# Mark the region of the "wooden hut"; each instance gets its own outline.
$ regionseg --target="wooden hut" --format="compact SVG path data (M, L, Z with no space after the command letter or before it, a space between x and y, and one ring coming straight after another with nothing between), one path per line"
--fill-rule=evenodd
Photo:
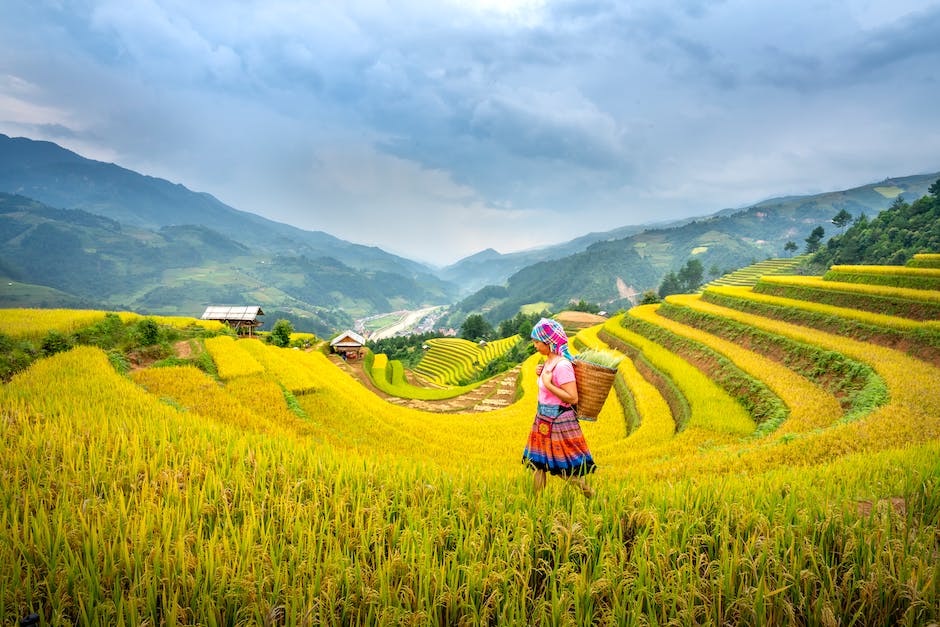
M225 323L230 327L238 334L246 334L251 336L254 328L259 326L263 323L257 317L265 315L260 306L219 306L213 305L207 307L201 318L204 320L216 320Z
M360 359L364 354L364 350L365 338L351 330L346 330L341 333L329 343L333 352L342 356L346 359Z

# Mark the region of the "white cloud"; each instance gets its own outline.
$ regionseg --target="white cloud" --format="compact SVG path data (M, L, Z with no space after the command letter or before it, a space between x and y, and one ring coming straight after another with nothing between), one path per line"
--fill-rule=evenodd
M304 207L284 208L294 223L301 222L311 228L318 228L352 241L374 244L410 257L443 265L487 247L510 250L548 243L547 239L527 228L537 213L530 210L515 210L490 205L473 189L455 182L448 172L427 169L407 160L377 152L366 145L347 145L313 154L303 182L306 201Z
M36 86L28 81L13 75L2 75L0 79L0 110L3 123L27 126L47 124L51 125L58 124L67 126L74 122L68 112L58 107L41 105L34 102L33 98L37 90Z
M540 25L544 19L544 9L547 4L546 0L447 0L444 4L449 4L475 14L479 17L486 18L494 18L506 21L510 23L530 28Z

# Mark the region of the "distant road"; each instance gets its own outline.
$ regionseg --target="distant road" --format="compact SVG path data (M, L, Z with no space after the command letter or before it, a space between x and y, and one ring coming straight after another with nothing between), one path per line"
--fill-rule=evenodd
M405 312L404 316L397 322L391 325L375 331L367 338L370 340L378 340L392 337L396 335L405 333L416 326L422 320L430 314L441 308L439 305L418 310Z

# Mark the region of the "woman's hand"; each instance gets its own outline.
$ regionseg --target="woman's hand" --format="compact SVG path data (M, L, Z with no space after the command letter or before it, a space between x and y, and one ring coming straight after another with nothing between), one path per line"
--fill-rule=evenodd
M546 364L539 373L539 374L544 384L552 384L552 376L554 368L554 364L550 365Z

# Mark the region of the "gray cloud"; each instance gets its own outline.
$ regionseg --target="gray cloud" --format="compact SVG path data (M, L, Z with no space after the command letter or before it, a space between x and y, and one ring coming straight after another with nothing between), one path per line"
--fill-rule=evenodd
M866 33L864 38L857 42L857 46L846 52L850 57L852 69L860 73L873 74L900 64L910 61L930 60L934 68L940 60L940 7L930 7Z

